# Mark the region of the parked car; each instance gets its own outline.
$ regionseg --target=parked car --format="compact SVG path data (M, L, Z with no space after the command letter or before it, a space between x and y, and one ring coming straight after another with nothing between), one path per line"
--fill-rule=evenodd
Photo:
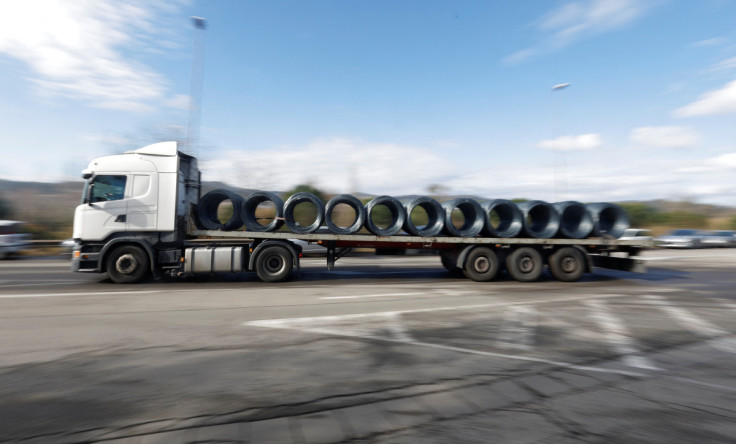
M0 259L16 254L30 247L31 235L24 231L25 223L20 221L6 220L0 220Z
M676 229L654 239L655 246L667 248L700 248L702 245L703 232L699 230L689 229Z
M710 247L736 247L736 232L728 230L720 230L718 231L709 231L703 233L702 242L703 246Z

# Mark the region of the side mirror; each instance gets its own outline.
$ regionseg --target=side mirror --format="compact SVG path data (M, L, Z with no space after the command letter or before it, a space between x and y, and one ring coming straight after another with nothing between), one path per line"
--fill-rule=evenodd
M87 187L85 197L85 202L90 206L92 206L92 197L95 184L93 183L92 183Z

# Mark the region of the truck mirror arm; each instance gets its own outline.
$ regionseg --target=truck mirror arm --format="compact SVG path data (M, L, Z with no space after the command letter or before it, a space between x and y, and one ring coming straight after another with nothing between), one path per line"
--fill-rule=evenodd
M89 206L93 206L92 203L92 195L94 187L94 183L91 183L87 188L85 195L85 201Z

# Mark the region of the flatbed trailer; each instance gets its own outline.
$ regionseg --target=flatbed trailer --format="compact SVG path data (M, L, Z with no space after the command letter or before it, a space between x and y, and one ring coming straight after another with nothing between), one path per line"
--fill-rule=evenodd
M576 239L498 238L484 237L452 237L446 236L426 237L406 235L380 236L369 234L354 234L265 232L203 230L194 228L188 231L188 235L199 239L198 245L223 246L236 240L247 243L250 257L248 269L256 271L258 267L256 257L262 248L281 243L292 248L294 268L299 269L300 252L291 242L295 239L324 246L327 269L332 270L337 260L356 248L374 249L378 251L393 251L422 250L440 255L443 266L450 271L463 272L468 278L478 281L492 280L504 265L512 267L511 274L518 281L532 281L537 279L542 268L547 265L556 278L565 281L577 280L586 272L592 272L595 267L642 273L646 273L646 262L636 257L642 249L652 248L651 242L598 238ZM515 259L509 259L512 253L524 247ZM480 250L471 257L470 253L474 250ZM289 261L288 256L277 261ZM539 253L538 259L534 254L530 249ZM495 258L489 258L489 253L495 254ZM265 276L258 276L265 280L270 280Z

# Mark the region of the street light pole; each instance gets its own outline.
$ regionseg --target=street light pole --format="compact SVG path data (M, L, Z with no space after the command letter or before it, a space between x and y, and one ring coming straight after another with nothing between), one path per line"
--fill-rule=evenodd
M189 154L197 157L199 154L199 131L202 99L205 39L206 19L198 17L191 17L194 28L194 36L192 61L190 90L189 113L186 142L188 148Z
M567 150L564 146L558 151L562 151L562 153L553 152L553 193L556 201L560 201L560 187L562 190L562 200L567 199ZM562 133L560 137L565 137L564 124L563 107L560 105L557 111L560 131ZM561 83L555 85L551 88L551 92L553 93L561 91L571 86L571 83ZM558 156L562 156L562 174L558 171L559 167L559 161ZM562 182L562 188L558 182L561 180Z

